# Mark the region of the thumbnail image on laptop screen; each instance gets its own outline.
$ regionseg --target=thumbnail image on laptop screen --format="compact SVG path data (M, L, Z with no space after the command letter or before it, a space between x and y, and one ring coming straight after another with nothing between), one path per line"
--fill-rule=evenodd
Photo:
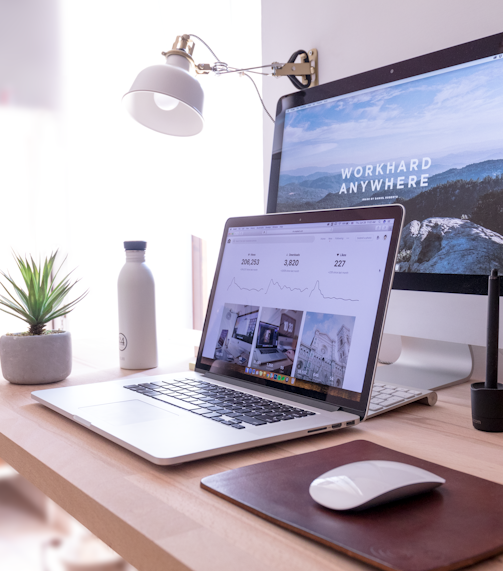
M198 365L214 373L249 380L326 400L328 395L355 401L360 401L385 273L392 272L393 260L389 260L391 237L398 238L400 222L389 217L366 219L357 216L353 219L312 222L285 223L227 227L206 323ZM371 211L375 217L382 212L380 208L358 210ZM271 214L257 219L269 221Z

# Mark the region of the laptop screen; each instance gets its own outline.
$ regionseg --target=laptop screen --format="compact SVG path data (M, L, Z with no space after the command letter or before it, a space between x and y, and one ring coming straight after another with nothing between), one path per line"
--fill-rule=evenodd
M357 408L366 394L364 388L372 343L377 332L377 345L382 324L377 327L379 304L383 319L396 252L396 246L401 226L402 207L397 206L380 207L274 215L230 220L226 226L197 365L203 370L330 402L348 402Z

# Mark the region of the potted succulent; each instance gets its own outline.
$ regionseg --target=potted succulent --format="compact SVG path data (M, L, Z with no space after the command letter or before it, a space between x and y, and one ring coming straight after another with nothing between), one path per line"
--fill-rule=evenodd
M68 275L57 283L57 277L62 265L53 273L57 250L37 266L32 257L24 259L14 253L15 260L24 282L24 288L17 285L10 275L0 271L1 275L11 287L12 293L4 283L0 282L8 297L0 295L0 310L19 318L29 324L28 332L6 334L0 337L0 362L4 378L14 384L36 384L57 382L66 378L71 372L72 358L70 333L62 330L46 330L46 325L54 319L68 314L81 299L87 295L87 291L72 302L62 305L67 295L78 281L70 282Z

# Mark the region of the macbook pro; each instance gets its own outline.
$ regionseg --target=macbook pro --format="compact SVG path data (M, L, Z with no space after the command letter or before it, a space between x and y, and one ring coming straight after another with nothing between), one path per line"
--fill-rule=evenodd
M366 418L396 259L404 212L403 206L395 205L263 215L228 219L226 224L194 372L156 375L35 391L31 394L35 400L97 433L157 464L168 465L356 425Z

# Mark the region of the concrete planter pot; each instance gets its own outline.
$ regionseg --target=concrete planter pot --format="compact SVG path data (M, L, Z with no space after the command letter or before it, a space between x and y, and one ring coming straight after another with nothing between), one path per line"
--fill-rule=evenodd
M30 336L24 335L5 335L0 337L0 358L2 373L5 379L14 384L40 384L57 382L63 380L71 373L72 361L71 336L69 332L63 332L43 335Z

